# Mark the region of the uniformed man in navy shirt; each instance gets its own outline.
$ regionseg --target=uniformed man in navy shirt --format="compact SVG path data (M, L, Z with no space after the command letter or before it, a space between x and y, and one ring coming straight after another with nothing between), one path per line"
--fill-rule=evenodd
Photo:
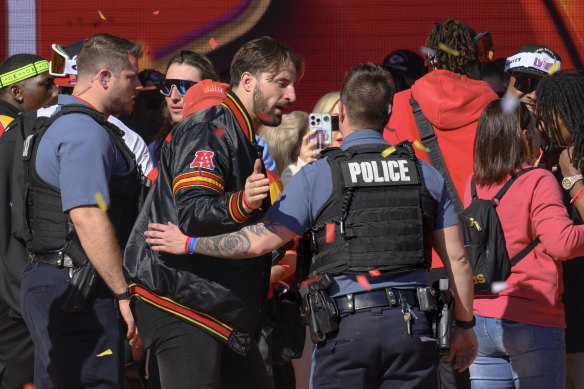
M339 105L340 130L344 139L341 148L323 151L324 157L306 166L297 173L261 221L236 232L212 237L196 237L193 252L219 257L242 258L256 256L277 248L308 229L311 235L313 257L310 266L310 277L329 273L335 281L326 291L339 309L338 330L326 334L326 338L315 346L312 358L311 387L389 387L432 388L438 385L437 370L439 358L429 316L420 310L417 287L427 286L432 246L442 258L456 298L456 326L452 333L450 356L456 369L465 370L476 357L477 343L473 328L472 302L473 290L471 269L466 258L458 221L443 180L438 171L415 157L411 146L389 145L383 139L382 130L389 117L394 89L392 80L386 71L377 65L361 64L349 71L343 83ZM184 255L186 237L173 225L151 224L147 241L157 250ZM256 194L250 191L250 198L261 195L259 188Z

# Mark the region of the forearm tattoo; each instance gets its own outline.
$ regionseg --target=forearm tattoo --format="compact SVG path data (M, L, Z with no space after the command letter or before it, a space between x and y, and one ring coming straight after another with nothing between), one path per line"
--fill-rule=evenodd
M225 258L247 258L250 250L252 243L250 238L265 238L273 234L277 234L277 231L280 224L264 216L262 220L255 224L246 227L241 230L232 233L209 237L198 237L195 246L195 252L199 254Z
M204 255L228 258L243 258L248 253L251 246L251 243L243 229L232 233L210 237L198 237L196 241L195 252Z

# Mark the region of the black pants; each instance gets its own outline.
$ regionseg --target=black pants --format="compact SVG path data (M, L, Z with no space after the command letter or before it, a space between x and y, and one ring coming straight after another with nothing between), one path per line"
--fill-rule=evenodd
M145 348L153 349L157 359L159 370L161 386L165 389L220 388L246 388L255 389L272 388L271 381L256 345L251 347L246 357L241 356L230 350L221 342L194 325L190 324L175 316L140 300L133 300L132 307L139 332Z
M84 312L67 312L62 309L62 299L68 287L68 268L60 269L53 265L36 263L25 267L21 289L21 310L31 334L35 348L34 382L36 389L77 389L84 388L115 389L123 387L123 335L115 299L103 280L99 280L91 300Z
M411 334L408 334L408 329L400 307L376 307L340 315L339 330L327 335L326 340L318 344L313 353L311 383L311 389L325 389L363 388L388 389L392 388L409 389L436 389L438 384L438 355L429 318L413 306L410 312L417 317L411 320Z
M4 301L0 298L0 389L20 389L26 383L33 382L34 354L34 348L30 333L23 319L17 316Z

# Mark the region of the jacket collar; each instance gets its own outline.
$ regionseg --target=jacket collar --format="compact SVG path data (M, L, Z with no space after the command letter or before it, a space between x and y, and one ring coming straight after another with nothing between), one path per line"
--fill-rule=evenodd
M16 118L20 112L20 110L7 102L0 100L0 114L12 117L12 118Z
M255 143L255 137L251 118L241 102L234 93L230 91L223 102L222 105L231 111L234 115L238 123L240 128L244 135L250 142Z

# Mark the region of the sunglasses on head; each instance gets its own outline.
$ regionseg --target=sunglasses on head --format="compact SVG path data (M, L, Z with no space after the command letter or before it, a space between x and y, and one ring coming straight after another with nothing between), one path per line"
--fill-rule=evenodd
M476 35L474 39L475 47L477 55L479 62L490 62L494 55L494 45L492 37L488 31Z
M49 72L50 75L56 76L77 75L76 63L76 59L72 59L67 53L64 46L56 44L52 44L52 51Z
M198 83L193 81L188 80L174 79L164 79L161 83L160 93L166 96L170 96L173 85L177 89L178 93L182 96L184 96L189 88Z
M515 77L515 81L514 85L515 89L523 93L528 94L535 91L538 84L541 79L541 77L513 73L512 75Z

